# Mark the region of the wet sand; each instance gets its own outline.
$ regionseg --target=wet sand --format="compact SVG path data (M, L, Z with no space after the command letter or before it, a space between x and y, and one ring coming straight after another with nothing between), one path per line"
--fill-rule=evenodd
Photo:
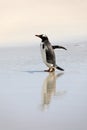
M3 130L45 130L82 130L86 130L87 128L87 43L80 43L72 44L74 43L70 44L65 44L64 46L68 49L67 51L61 50L55 50L56 55L57 63L59 66L65 69L65 71L63 72L56 70L56 72L54 73L49 73L43 71L47 67L43 64L40 53L39 46L33 47L34 46L29 47L7 48L0 48L0 129Z

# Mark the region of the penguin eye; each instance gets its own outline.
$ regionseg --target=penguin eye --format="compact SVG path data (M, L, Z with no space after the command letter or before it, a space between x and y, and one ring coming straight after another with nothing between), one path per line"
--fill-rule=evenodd
M46 35L44 34L41 36L46 37Z

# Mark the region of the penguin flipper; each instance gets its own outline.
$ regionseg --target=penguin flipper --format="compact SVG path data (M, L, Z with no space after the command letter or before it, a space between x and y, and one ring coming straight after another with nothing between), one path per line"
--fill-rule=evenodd
M55 49L62 49L67 50L65 47L56 45L52 45L52 48Z
M56 69L63 71L64 71L64 69L56 65Z

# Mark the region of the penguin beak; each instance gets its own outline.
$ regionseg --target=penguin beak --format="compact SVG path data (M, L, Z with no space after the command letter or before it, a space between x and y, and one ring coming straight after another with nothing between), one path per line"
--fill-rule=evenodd
M35 36L40 38L40 35L35 35Z

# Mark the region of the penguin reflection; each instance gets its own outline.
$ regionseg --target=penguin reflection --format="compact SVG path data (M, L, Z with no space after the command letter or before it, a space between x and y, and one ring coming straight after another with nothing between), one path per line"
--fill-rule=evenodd
M49 73L49 74L45 80L43 84L42 97L42 107L43 109L49 105L51 101L52 96L56 95L56 79L64 74L62 73L55 75L55 72L51 72L53 73Z

